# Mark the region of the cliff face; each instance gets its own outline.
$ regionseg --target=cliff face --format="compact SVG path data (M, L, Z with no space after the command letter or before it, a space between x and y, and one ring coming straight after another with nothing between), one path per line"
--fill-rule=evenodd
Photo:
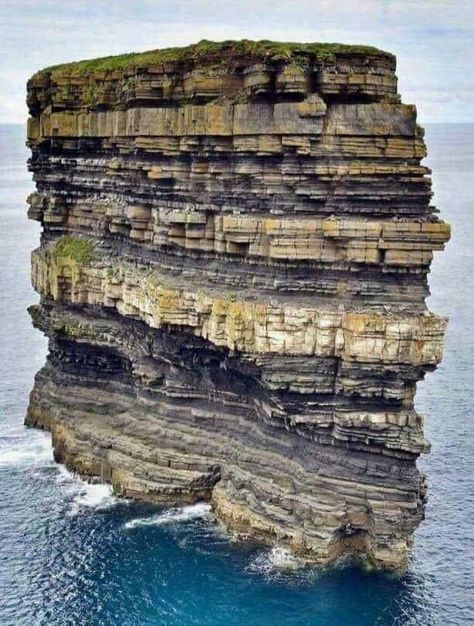
M327 562L347 552L363 553L380 567L403 567L415 528L423 518L426 488L415 459L429 447L413 403L416 383L440 361L446 320L426 311L427 277L433 254L449 239L449 229L430 204L430 172L420 164L425 149L414 106L402 104L397 94L394 56L372 48L244 42L202 43L188 48L110 58L50 68L35 75L28 83L30 165L38 189L29 199L30 217L43 223L41 246L32 254L32 277L42 303L30 308L34 324L50 337L47 364L37 375L26 422L52 431L56 459L82 474L110 480L119 494L157 502L211 501L219 519L239 535L284 544L311 561Z

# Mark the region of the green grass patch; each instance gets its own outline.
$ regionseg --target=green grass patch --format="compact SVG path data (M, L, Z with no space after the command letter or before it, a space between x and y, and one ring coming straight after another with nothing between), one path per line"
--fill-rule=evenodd
M166 63L202 62L203 65L214 64L226 64L226 59L231 59L237 56L289 60L303 55L321 59L333 58L337 54L391 55L372 46L350 45L335 43L311 43L279 42L264 40L256 41L243 39L238 41L230 40L219 42L204 40L190 46L167 48L138 53L133 52L116 56L111 56L52 66L44 69L34 75L33 79L49 74L54 77L64 75L74 76L104 71L122 70L127 68L144 67Z
M54 255L57 257L68 257L81 264L85 264L91 262L94 258L94 244L88 240L67 235L61 238L56 244L54 250Z

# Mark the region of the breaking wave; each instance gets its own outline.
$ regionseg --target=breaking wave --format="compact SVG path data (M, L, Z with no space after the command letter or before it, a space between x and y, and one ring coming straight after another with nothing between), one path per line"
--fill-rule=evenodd
M278 546L274 546L271 550L260 553L252 560L248 567L249 570L263 574L272 574L280 572L289 572L299 570L305 566L305 562L294 555L289 549Z
M104 483L90 482L85 481L77 475L67 470L64 466L60 465L58 468L58 474L57 481L64 492L70 504L68 514L72 516L77 515L86 510L90 510L101 511L109 509L120 502L127 502L119 498L114 494L112 486Z
M189 521L190 520L209 517L211 510L211 506L206 503L198 503L196 504L174 508L167 510L157 515L149 517L137 518L129 521L125 524L125 528L130 529L142 526L159 526Z

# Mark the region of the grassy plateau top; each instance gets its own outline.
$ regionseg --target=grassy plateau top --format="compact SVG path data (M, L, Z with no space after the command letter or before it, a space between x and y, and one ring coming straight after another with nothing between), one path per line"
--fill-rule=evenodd
M276 42L265 40L256 41L243 39L237 41L231 40L219 42L203 40L189 46L166 48L137 53L133 52L114 56L110 56L51 66L37 72L32 78L40 78L46 75L59 76L64 75L79 76L95 72L121 70L171 63L182 63L191 62L196 65L225 64L226 60L242 57L255 60L294 61L305 57L323 61L332 59L337 55L354 55L377 56L393 59L393 55L371 46L341 44L337 43L317 43Z

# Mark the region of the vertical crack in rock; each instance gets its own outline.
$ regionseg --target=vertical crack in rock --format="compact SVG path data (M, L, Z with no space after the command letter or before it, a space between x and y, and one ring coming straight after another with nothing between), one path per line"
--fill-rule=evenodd
M414 531L423 517L427 489L415 461L429 446L423 435L423 419L414 409L415 384L440 361L446 320L426 311L427 279L432 256L449 239L449 229L431 205L430 171L419 163L426 152L414 106L402 104L397 93L394 56L369 47L259 42L203 42L190 47L69 64L40 71L28 83L30 167L37 187L29 199L29 215L43 224L41 244L32 256L32 278L42 301L31 308L32 322L50 338L47 364L37 375L25 423L52 431L55 459L86 476L101 476L124 496L171 504L209 499L219 519L240 536L286 545L308 560L325 563L347 553L363 555L379 567L404 568Z

